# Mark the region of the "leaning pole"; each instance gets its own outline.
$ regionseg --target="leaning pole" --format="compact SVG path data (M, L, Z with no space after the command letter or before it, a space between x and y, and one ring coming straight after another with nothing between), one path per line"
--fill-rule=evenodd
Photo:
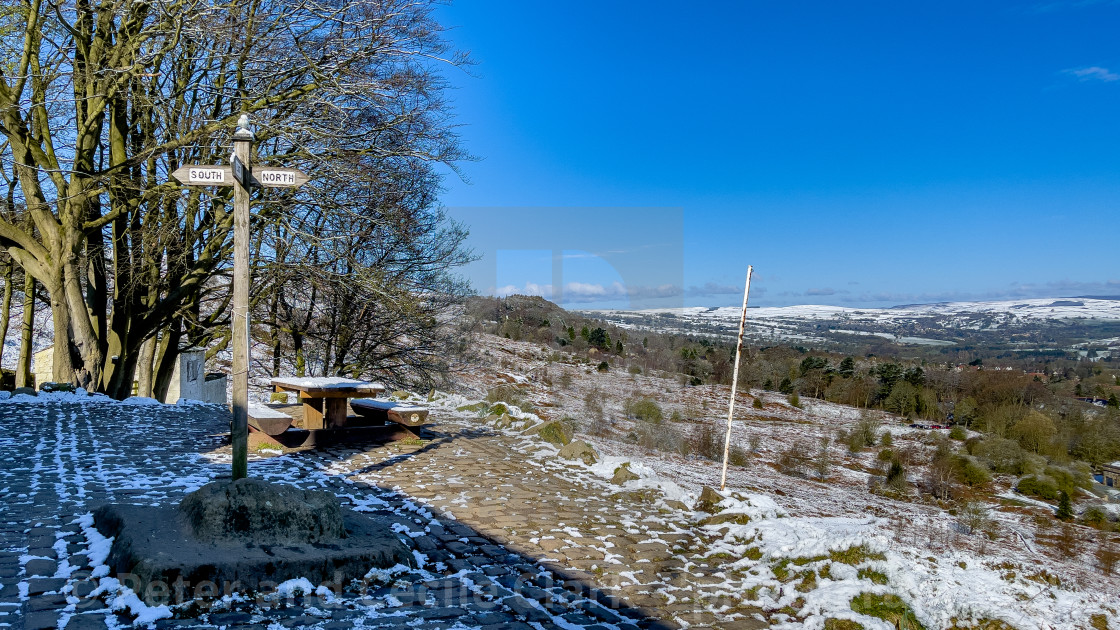
M741 351L742 349L749 290L753 268L749 264L746 279L740 324L738 334L734 367L731 388L728 417L725 438L720 488L722 492L725 488L733 417L734 411Z

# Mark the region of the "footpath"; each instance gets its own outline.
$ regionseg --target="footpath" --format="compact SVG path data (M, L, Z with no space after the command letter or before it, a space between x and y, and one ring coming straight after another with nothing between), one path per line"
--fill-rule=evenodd
M228 413L221 407L59 402L5 403L0 408L0 447L6 459L0 475L0 628L110 628L151 625L157 628L468 628L521 629L578 628L626 630L691 627L735 629L766 627L760 610L741 604L742 593L726 592L727 576L706 563L704 536L690 509L667 509L655 489L627 490L553 455L555 451L538 439L501 433L473 422L468 414L437 421L422 441L332 448L250 458L250 476L333 492L348 506L388 521L414 550L420 569L373 572L365 581L344 585L287 584L271 595L198 592L225 596L171 608L146 606L105 573L106 544L89 525L89 512L105 502L170 505L203 484L229 475L229 454L220 433L228 427Z

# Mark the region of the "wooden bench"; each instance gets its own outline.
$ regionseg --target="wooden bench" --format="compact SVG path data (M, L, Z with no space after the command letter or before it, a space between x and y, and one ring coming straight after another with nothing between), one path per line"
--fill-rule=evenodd
M427 408L405 404L390 400L366 399L352 399L350 405L354 412L362 416L373 420L390 421L408 427L415 427L424 424L430 412Z
M269 436L276 436L282 434L291 426L293 419L290 415L276 409L262 405L252 405L248 406L248 420L251 427Z

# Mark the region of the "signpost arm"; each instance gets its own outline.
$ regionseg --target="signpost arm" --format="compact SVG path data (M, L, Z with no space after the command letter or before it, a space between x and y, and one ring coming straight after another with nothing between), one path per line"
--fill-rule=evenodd
M234 259L232 337L232 375L233 379L231 440L233 456L231 477L235 480L247 477L249 330L249 201L250 191L239 181L234 182ZM250 153L254 135L248 128L248 118L244 114L238 122L238 128L233 137L234 154L241 162L246 170L250 169Z

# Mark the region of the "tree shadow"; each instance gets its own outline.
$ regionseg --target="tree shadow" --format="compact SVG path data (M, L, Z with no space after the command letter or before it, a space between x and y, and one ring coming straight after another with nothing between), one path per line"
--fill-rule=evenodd
M248 627L254 624L308 625L334 629L353 626L449 628L457 626L529 630L545 628L579 628L627 630L679 628L679 623L658 618L663 614L634 605L610 592L611 584L513 546L403 492L356 477L385 470L422 454L436 452L459 440L494 433L488 428L429 426L426 444L349 471L333 465L355 456L372 454L368 444L338 445L250 462L249 475L266 480L333 492L347 506L387 524L412 551L419 567L394 573L372 572L366 579L345 584L327 584L327 590L316 593L287 592L280 600L265 593L250 593L243 597L224 598L220 585L208 585L209 590L188 592L191 603L177 612L181 620L162 625L172 627L201 622L217 626ZM102 578L90 578L91 566L80 566L66 581L66 589L81 600L74 610L75 627L133 622L126 613L105 610L103 598L90 596ZM179 418L182 439L173 445L167 461L208 450L218 429L228 425L228 416L208 412ZM131 479L104 477L127 502L144 503L154 495L176 504L191 488L175 484L153 486L130 496L122 492ZM92 500L72 507L77 513L58 515L68 526L73 546L66 557L87 558L93 541L81 535L72 519L97 507ZM200 469L175 471L178 477L228 478L229 464L209 460L198 460ZM86 549L78 549L77 538L85 539Z

